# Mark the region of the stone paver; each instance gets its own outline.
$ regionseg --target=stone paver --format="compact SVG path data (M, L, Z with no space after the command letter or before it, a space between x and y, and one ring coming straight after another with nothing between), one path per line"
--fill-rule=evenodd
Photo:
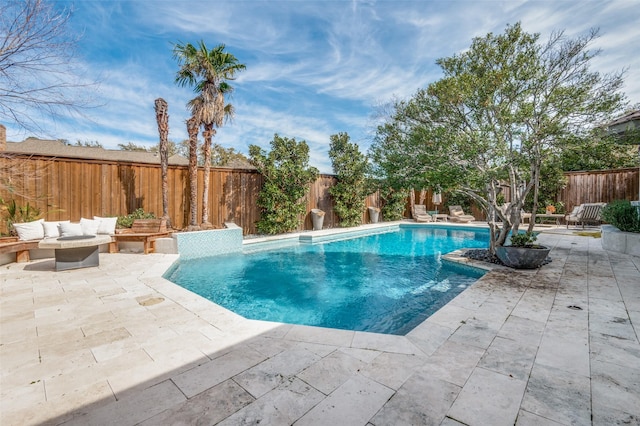
M246 320L161 278L177 256L171 255L102 254L99 268L54 272L52 259L5 265L0 272L0 423L4 426L46 424L147 425L170 424L423 425L584 425L640 424L640 258L604 251L598 239L551 232L540 234L539 241L552 247L552 262L539 270L521 272L497 267L406 336L393 336Z

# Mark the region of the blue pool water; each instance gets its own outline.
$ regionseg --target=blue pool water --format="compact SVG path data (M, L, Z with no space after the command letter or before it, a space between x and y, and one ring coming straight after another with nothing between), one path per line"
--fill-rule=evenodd
M481 276L483 271L441 260L441 255L463 247L488 247L488 231L483 229L429 228L401 228L397 231L357 238L311 245L298 245L277 249L188 260L182 260L169 271L166 278L210 300L247 318L297 324L392 334L405 334L457 295Z

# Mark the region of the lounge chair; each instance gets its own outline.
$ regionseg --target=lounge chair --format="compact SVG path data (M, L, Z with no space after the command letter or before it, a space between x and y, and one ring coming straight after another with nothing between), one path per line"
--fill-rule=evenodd
M581 224L583 229L584 229L586 223L599 225L602 222L601 215L602 210L606 203L587 203L574 207L571 213L565 216L565 220L567 228L568 229L570 223Z
M467 223L476 220L474 216L465 214L461 206L459 205L450 205L449 208L449 218L452 222L456 222Z
M413 216L417 223L418 222L432 222L432 216L427 213L425 205L421 205L417 204L418 205L414 205Z

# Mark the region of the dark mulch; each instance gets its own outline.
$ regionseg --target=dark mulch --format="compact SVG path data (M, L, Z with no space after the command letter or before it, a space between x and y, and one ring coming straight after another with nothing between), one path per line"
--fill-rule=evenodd
M472 249L467 251L461 256L464 257L469 258L473 260L482 261L499 265L504 265L497 256L491 254L488 249Z

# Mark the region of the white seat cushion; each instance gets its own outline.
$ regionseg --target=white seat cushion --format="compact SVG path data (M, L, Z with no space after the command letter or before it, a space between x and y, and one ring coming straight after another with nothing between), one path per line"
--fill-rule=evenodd
M83 235L82 226L78 223L63 222L59 224L60 237L76 236Z
M44 231L44 238L57 238L60 236L59 229L59 224L65 222L63 223L67 223L70 221L66 220L68 221L52 221L50 222L44 221L42 225L43 225Z
M94 216L93 219L95 220L99 220L100 224L97 231L98 234L104 234L111 235L115 234L115 230L117 222L118 217L104 217Z
M32 222L18 223L14 223L12 224L18 235L19 240L29 240L44 239L44 230L43 225L44 219L40 219Z
M82 233L85 235L97 235L101 222L100 220L95 220L91 219L81 218L80 223L82 229Z

